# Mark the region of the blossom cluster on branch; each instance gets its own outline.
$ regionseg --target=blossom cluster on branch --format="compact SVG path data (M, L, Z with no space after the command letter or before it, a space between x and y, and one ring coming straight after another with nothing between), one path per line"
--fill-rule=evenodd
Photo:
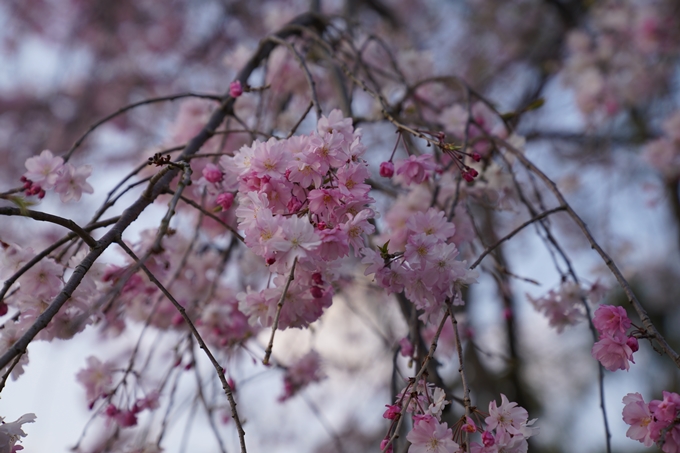
M533 339L544 326L523 326L522 304L533 307L559 335L579 335L573 327L588 324L592 338L583 354L598 372L606 451L611 452L608 414L604 402L604 371L628 370L641 356L639 339L680 368L680 357L652 305L641 302L618 262L626 254L609 255L586 224L585 203L567 193L586 172L580 160L572 177L562 147L538 155L530 140L544 140L541 119L561 123L566 112L550 113L545 96L559 96L549 82L558 79L573 93L587 131L629 129L642 159L660 175L680 224L680 115L671 95L657 114L656 99L676 89L680 13L671 0L582 2L523 0L471 0L461 35L482 28L481 51L461 64L419 49L436 36L437 25L450 30L445 2L435 2L439 11L411 1L304 2L295 0L253 2L207 1L215 10L201 9L202 26L191 26L190 2L180 0L159 10L150 2L73 2L63 21L88 20L68 34L42 10L61 3L30 0L0 8L17 14L24 26L53 37L76 36L98 64L90 84L75 85L45 102L51 115L73 121L53 133L59 146L45 146L29 117L40 107L19 108L0 124L25 124L23 135L31 157L21 156L0 196L0 215L9 219L0 229L0 391L28 372L33 341L73 340L88 328L105 345L127 343L124 353L102 347L90 352L75 376L99 432L84 431L73 452L157 453L171 449L166 435L173 423L186 420L187 433L197 412L204 414L215 445L221 452L262 448L271 436L245 436L264 413L302 399L341 452L381 448L384 453L526 453L538 428L528 414L541 414L550 396L533 395L527 356L542 357ZM638 392L623 398L628 437L670 453L680 452L680 395L669 390L647 404ZM379 433L359 416L380 420L379 411L355 411L362 402L340 383L345 376L365 387L377 382L371 398L388 402ZM536 275L522 276L525 255L509 247L526 239L530 230L549 257ZM0 453L17 451L37 408L14 422L0 424ZM599 255L604 284L586 274L573 258L587 252ZM281 389L267 402L267 392L247 393L264 376L274 375ZM223 95L194 91L154 97L178 86L218 86ZM538 296L520 296L522 285L540 285L552 278L560 282ZM129 158L131 171L114 183L114 166ZM631 311L614 302L609 283L624 294ZM107 145L131 142L129 153L108 152ZM0 31L0 42L10 49L21 44ZM159 107L177 101L174 121ZM71 89L88 94L71 105ZM87 166L71 163L91 150ZM323 404L317 406L310 396L319 390ZM587 140L576 133L579 154ZM350 412L327 418L322 411ZM207 26L214 14L220 26ZM574 139L558 130L557 139ZM278 429L268 420L261 429ZM93 213L87 205L102 202Z

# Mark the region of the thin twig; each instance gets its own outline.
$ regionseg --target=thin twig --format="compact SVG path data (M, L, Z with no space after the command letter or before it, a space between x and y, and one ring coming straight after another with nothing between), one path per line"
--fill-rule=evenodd
M431 345L419 371L413 379L413 385L417 386L420 379L426 370L429 362L433 357L437 347L439 338L449 315L449 311L448 310L444 312L443 317L433 338ZM397 436L402 423L405 417L401 415L392 435L386 445L383 447L382 452L385 452L394 441ZM405 408L407 408L412 398L411 394L408 399L405 399L405 404L402 404L401 414L406 414Z
M492 245L487 247L486 248L472 265L470 265L470 269L475 269L484 258L486 256L498 247L504 242L510 239L518 233L527 226L552 214L558 212L566 210L566 206L559 206L559 207L546 211L538 215L531 218Z
M506 149L518 159L529 169L540 178L561 204L569 215L581 230L593 249L600 255L606 265L615 277L626 294L629 301L636 311L649 335L653 337L660 345L666 354L671 358L678 368L680 368L680 355L676 352L673 349L655 327L646 311L642 306L632 289L630 285L612 259L599 245L590 232L587 226L571 207L559 190L554 182L537 167L520 151L504 140L497 137L493 137L498 146L502 146Z
M75 151L92 132L100 126L118 116L137 107L154 103L170 101L182 98L191 97L214 100L218 102L222 102L222 97L218 95L194 93L184 93L179 94L143 100L126 106L101 119L95 123L79 138L77 140L63 157L64 161L67 162Z
M465 414L466 418L470 416L471 401L470 396L470 390L465 376L463 354L462 347L458 327L458 323L450 303L448 305L448 312L451 318L454 331L456 344L457 353L459 360L459 373L461 377L461 381L463 388L463 401ZM466 430L465 437L465 445L469 447L469 434Z
M78 236L74 233L70 233L54 243L35 256L25 264L3 283L3 287L0 290L0 301L3 300L9 289L23 274L29 270L36 264L46 257L55 250ZM116 223L119 219L119 217L116 217L88 225L82 229L87 231Z
M244 238L239 234L237 230L209 211L202 207L194 201L183 196L179 198L184 202L197 209L204 215L214 220L227 229L239 240L244 243ZM169 189L166 192L174 195L175 192Z
M19 216L28 217L39 221L43 221L59 225L70 230L79 236L86 243L91 247L95 247L97 245L97 241L87 232L73 221L54 215L42 212L12 207L0 207L0 215L9 216Z
M246 453L245 434L236 407L236 402L234 398L232 389L226 379L223 367L217 361L190 318L186 312L185 308L181 305L144 264L140 264L140 268L145 273L152 283L154 283L175 307L187 324L192 334L198 343L200 348L204 351L206 355L215 369L222 384L223 389L229 401L232 413L232 417L236 425L241 447L241 453ZM118 243L132 259L139 263L139 259L131 249L121 239Z
M292 281L294 277L294 273L297 262L297 257L295 257L289 276L284 286L283 291L277 304L277 308L274 321L272 326L272 330L268 345L267 345L263 362L264 365L268 365L272 352L275 333L278 327L281 312L285 299L287 292Z
M288 138L292 137L308 114L311 110L311 109L314 105L314 101L310 101L308 106L305 111L297 122L292 128L288 134L286 138Z
M321 106L317 94L316 87L316 83L310 72L304 59L292 44L276 36L271 36L266 38L280 45L287 47L295 57L304 73L310 88L311 96L316 108L315 107L317 118L321 118L322 114Z

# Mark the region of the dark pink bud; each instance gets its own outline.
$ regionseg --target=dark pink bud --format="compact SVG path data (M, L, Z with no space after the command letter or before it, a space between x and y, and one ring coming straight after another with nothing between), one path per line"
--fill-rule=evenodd
M323 297L323 290L321 287L317 286L311 286L310 291L313 297L317 299Z
M381 443L380 448L382 452L384 449L384 453L393 453L393 448L392 444L388 445L390 446L386 448L386 447L390 440L389 438L386 438L381 441Z
M233 194L229 192L225 192L225 193L220 194L216 197L216 201L219 206L221 206L222 210L225 211L229 210L233 204L234 199L234 195Z
M276 258L272 257L270 257L266 259L267 266L268 265L272 265L276 262Z
M223 172L214 164L210 163L205 166L202 172L203 177L210 183L216 183L222 181L224 176Z
M120 412L116 406L112 404L109 404L106 409L105 412L106 415L110 417L114 417L115 416Z
M494 435L487 431L482 432L482 439L484 446L488 448L489 447L493 446L495 444L495 440Z
M320 230L325 230L327 226L325 222L321 221L317 224L317 228Z
M116 418L117 423L122 427L129 427L137 425L137 418L136 414L131 411L125 411L118 415Z
M387 408L383 415L383 418L393 420L397 418L397 415L401 413L401 408L400 406L395 404L396 405L385 405Z
M630 336L627 340L626 344L629 346L632 351L633 352L637 352L639 349L639 344L637 338Z
M323 281L321 273L317 272L314 272L311 277L313 282L317 285L322 285L323 283Z
M302 205L302 202L296 197L294 195L288 203L287 206L288 211L292 214L296 213L301 209Z
M478 176L478 172L473 168L468 168L468 171L467 171L473 178Z
M473 182L474 180L474 176L467 172L463 172L465 173L462 173L462 177L468 182Z
M237 80L230 83L229 93L231 97L236 98L242 95L243 91L243 88L240 81Z
M469 433L473 433L477 431L477 428L473 420L469 417L466 418L466 423L462 426L462 430L467 432Z
M390 178L393 176L394 172L394 164L390 161L386 162L382 162L380 165L380 169L379 172L382 177Z
M478 162L480 161L482 157L481 154L475 151L472 155L472 159L476 162Z

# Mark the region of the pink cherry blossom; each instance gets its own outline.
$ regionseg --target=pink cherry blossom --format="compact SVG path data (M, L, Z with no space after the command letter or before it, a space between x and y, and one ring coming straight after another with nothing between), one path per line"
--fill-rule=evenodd
M527 296L531 304L548 318L550 326L556 327L558 333L561 333L565 327L579 323L585 318L583 303L584 292L577 283L570 282L563 282L557 290L552 290L546 295L536 299L528 295Z
M238 80L231 82L229 88L229 93L231 97L236 98L241 96L243 92L243 88L241 82Z
M618 332L625 334L627 330L631 325L631 322L627 315L626 311L622 306L601 305L594 313L593 320L593 324L601 335L607 333L612 335Z
M278 398L281 402L290 398L299 392L303 388L314 382L318 382L327 377L321 368L321 356L315 351L311 351L289 366L284 377L284 394Z
M94 356L87 357L87 368L83 369L76 375L76 379L85 386L87 399L91 406L98 398L107 394L111 389L112 381L113 365L108 362L102 362Z
M60 194L61 202L67 202L71 200L75 201L79 201L83 193L93 193L95 189L85 180L92 174L92 167L89 165L84 165L77 168L68 163L60 169L58 178L55 184L55 191Z
M414 348L408 337L403 337L399 342L400 350L400 354L405 357L409 358L413 356L414 350Z
M472 419L468 416L467 418L466 416L466 422L462 425L461 429L466 432L471 433L473 433L477 431L477 427Z
M602 335L599 341L594 344L591 352L592 356L602 364L608 371L625 370L629 370L629 362L633 362L633 351L627 343L627 337L619 333L614 335L608 334Z
M395 168L394 169L394 164L392 162L388 161L389 162L383 162L380 164L379 171L380 176L387 178L391 178L394 174Z
M411 444L408 451L410 453L457 453L460 448L458 444L453 441L453 433L446 423L440 423L432 416L425 416L414 422L414 427L408 434L406 438Z
M341 134L346 141L351 141L353 137L353 132L352 119L344 116L341 110L337 109L333 109L327 117L322 115L317 124L317 131L321 137L334 132Z
M202 173L203 177L210 183L217 183L223 180L224 174L216 164L209 163L203 168Z
M518 406L516 402L510 402L504 394L501 394L501 405L497 406L496 402L492 400L489 406L489 416L485 420L488 430L506 431L510 434L514 435L521 434L521 428L527 423L528 417L528 412L523 408Z
M631 425L626 434L630 438L642 442L645 446L650 447L653 443L649 426L652 421L652 416L648 406L644 401L642 397L639 393L629 393L622 399L625 406L623 410L623 419L626 424Z
M435 169L436 165L431 154L423 154L419 156L410 155L408 159L402 159L397 161L396 166L396 173L404 178L406 185L415 184L419 184L425 181Z
M445 241L453 236L456 230L455 225L446 220L444 211L431 208L424 212L417 212L407 220L406 225L410 232L417 234L422 233L426 235L433 235L441 241Z
M28 423L33 423L37 417L32 413L22 415L17 421L5 423L3 417L0 417L0 451L4 453L13 453L23 449L23 447L15 444L23 437L27 435L22 429L22 425Z
M233 204L235 198L233 194L229 192L225 192L218 195L215 200L218 206L224 211L228 211Z
M25 166L28 171L24 173L24 177L39 185L46 190L52 189L60 175L60 171L64 163L63 159L57 156L53 156L52 152L48 150L43 150L40 156L32 157L26 160Z
M383 418L389 419L394 421L401 412L401 406L397 404L394 405L386 405L387 409L383 414Z

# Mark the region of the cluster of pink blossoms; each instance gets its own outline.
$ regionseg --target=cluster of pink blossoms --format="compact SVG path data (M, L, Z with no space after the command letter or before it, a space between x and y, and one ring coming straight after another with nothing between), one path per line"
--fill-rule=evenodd
M222 281L217 279L215 270L220 266L220 257L216 250L208 249L199 254L192 253L185 256L187 250L193 246L190 238L176 232L163 238L160 251L151 254L146 262L146 266L159 280L167 283L175 298L187 311L206 342L221 348L227 348L239 344L257 333L257 329L248 324L248 319L238 308L239 302L235 292ZM141 271L127 278L115 305L99 316L105 317L107 327L114 336L123 330L129 320L147 323L162 330L174 329L185 330L186 326L182 317L171 303L162 296L157 286ZM98 284L104 291L117 285L128 270L127 266L108 265L101 273L101 280ZM138 256L144 255L153 245L158 231L149 229L141 232L139 240L128 244ZM126 260L131 267L134 263L126 254Z
M65 163L61 157L55 156L48 150L44 150L40 155L27 159L25 164L27 171L21 178L26 195L36 195L40 198L44 198L46 190L53 190L59 194L62 202L67 202L71 200L79 201L83 193L93 193L93 188L86 180L91 174L93 168L89 165L84 165L76 168L69 163Z
M413 420L413 428L407 436L407 440L412 443L409 449L409 453L425 453L429 452L446 453L457 453L460 449L459 445L453 439L453 432L446 422L441 422L441 417L444 407L449 404L443 390L421 379L416 386L412 380L399 394L394 405L388 405L383 417L392 421L392 425L386 437L381 444L381 449L386 453L393 453L392 444L388 445L390 436L389 432L393 432L397 420L402 416L404 411L412 414Z
M627 437L637 440L648 447L656 444L664 453L680 453L680 408L680 396L676 393L663 391L664 400L652 400L647 404L639 393L629 393L622 399L625 406L623 410L623 419L630 427L627 432Z
M613 116L629 107L643 105L662 91L669 76L674 71L671 57L674 53L678 37L678 23L673 12L678 3L672 0L662 0L651 2L641 2L633 0L603 0L594 5L590 13L591 19L586 30L578 30L570 32L567 39L569 54L564 67L564 81L575 89L576 104L583 113Z
M501 394L501 406L494 401L489 403L489 415L483 420L487 428L482 429L481 419L477 425L471 417L463 417L456 425L456 432L441 420L443 408L449 403L443 390L421 381L416 387L410 384L398 395L396 404L387 407L383 417L393 421L393 426L402 414L402 409L413 415L413 427L406 438L411 444L408 453L463 453L461 447L455 440L463 441L464 433L472 434L477 432L481 433L481 443L471 442L469 451L473 453L526 453L528 449L527 439L538 433L538 428L532 426L537 419L528 420L528 412L514 402L510 402L505 395ZM386 453L393 452L388 436L382 442L381 448Z
M638 341L636 337L626 334L627 330L631 327L631 322L627 315L626 310L619 306L602 305L594 313L593 323L599 334L599 341L594 344L592 350L592 356L599 361L608 371L625 370L629 370L629 362L633 362L633 353L639 349Z
M286 370L284 377L284 393L279 397L279 401L284 401L296 395L301 389L314 382L318 382L327 377L321 368L321 356L315 351L311 351L290 365Z
M154 391L143 397L136 399L129 409L122 409L111 402L112 393L112 375L115 370L113 363L109 362L103 363L94 356L90 356L87 360L87 367L78 372L76 379L85 387L89 404L89 409L93 408L97 400L102 399L109 399L109 402L104 412L104 415L121 427L129 427L137 425L137 414L147 409L154 410L159 407L159 393Z
M257 255L262 257L276 275L272 280L275 286L239 295L239 309L250 318L251 324L272 325L277 305L294 264L295 275L286 293L286 299L280 317L279 328L304 327L320 317L324 309L331 305L337 260L349 255L351 249L356 257L366 245L364 237L375 230L370 221L376 214L370 206L374 200L368 196L370 186L364 182L370 175L367 165L361 157L365 151L359 130L355 131L350 118L344 118L339 110L333 110L328 117L323 116L319 119L316 133L281 140L273 138L265 142L256 141L250 146L244 146L232 156L223 156L220 161L223 172L222 187L238 191L236 214L239 229L245 232L245 244Z
M550 326L556 328L559 334L563 331L565 327L577 324L586 319L585 310L585 302L596 303L604 296L607 288L598 282L594 283L590 288L586 290L576 283L571 281L567 281L562 283L557 290L551 290L545 295L539 298L534 298L527 294L527 298L537 311L541 312L548 318Z
M532 426L537 419L528 420L528 412L514 402L510 402L505 395L501 393L501 406L497 405L495 401L491 401L489 405L489 416L485 418L486 428L481 434L482 444L471 442L470 453L526 453L528 449L527 439L538 433L539 428ZM468 419L467 426L472 422Z
M457 260L459 252L455 244L449 242L455 232L455 226L446 219L443 211L431 208L424 212L416 212L406 222L406 242L404 251L389 255L385 249L380 252L370 249L364 249L362 263L368 264L365 275L375 274L376 281L390 292L396 293L404 291L407 297L423 312L426 319L433 313L441 313L445 299L452 299L455 304L463 304L460 295L460 287L475 282L478 275L476 271L468 270L466 261Z
M53 300L63 289L65 268L74 269L87 252L83 250L63 264L50 257L43 258L20 276L12 286L12 297L0 302L0 316L10 315L10 319L5 321L4 328L0 330L0 350L6 350L13 344L32 326ZM68 340L94 321L92 306L93 300L98 296L97 273L101 265L95 264L91 272L85 275L80 285L73 293L68 304L62 308L45 329L36 336L37 340L50 341L56 338ZM36 253L31 247L25 247L0 241L0 281L8 279L33 259ZM11 376L15 379L23 373L23 368L29 361L27 352L13 369Z

